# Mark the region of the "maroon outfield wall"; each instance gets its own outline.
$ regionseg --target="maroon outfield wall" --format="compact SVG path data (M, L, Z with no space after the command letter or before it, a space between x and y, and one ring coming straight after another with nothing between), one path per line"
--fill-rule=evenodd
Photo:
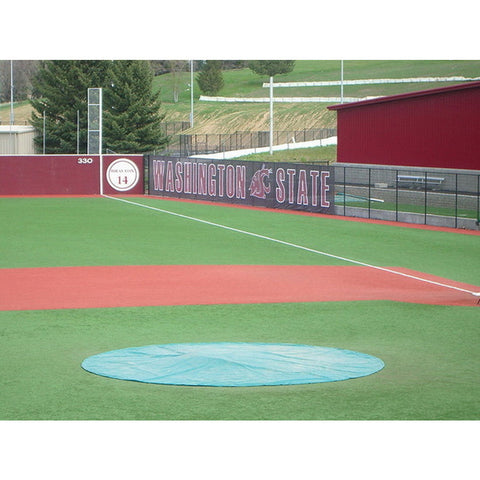
M334 168L329 166L286 163L231 160L207 160L177 157L155 156L147 156L149 171L149 194L159 196L264 207L270 208L289 209L331 214L334 214Z
M100 180L100 155L32 155L28 156L20 155L1 155L0 160L0 195L89 195L101 193ZM103 155L103 194L117 194L121 193L136 194L144 194L143 173L143 155Z

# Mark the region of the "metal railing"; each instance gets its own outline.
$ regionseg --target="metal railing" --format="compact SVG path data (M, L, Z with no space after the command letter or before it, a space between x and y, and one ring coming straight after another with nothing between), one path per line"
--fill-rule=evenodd
M163 135L168 136L176 135L179 132L186 130L191 127L190 122L186 121L175 121L177 122L171 121L173 122L164 122L160 124L160 127Z
M478 229L480 217L480 172L468 171L429 169L362 166L341 164L335 166L335 194L336 214L350 216L458 228Z
M191 155L215 153L236 150L266 147L270 144L269 131L238 131L231 134L180 134L172 137L169 144L164 153L170 155L186 157ZM273 137L273 144L276 145L309 141L323 139L336 135L336 129L331 129L324 128L320 129L311 129L284 131L275 131Z

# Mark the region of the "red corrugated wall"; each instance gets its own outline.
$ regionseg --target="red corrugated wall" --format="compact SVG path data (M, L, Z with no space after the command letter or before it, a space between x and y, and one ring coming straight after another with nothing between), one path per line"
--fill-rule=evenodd
M337 110L338 136L337 161L344 162L390 165L469 169L480 170L480 84L478 88L450 89L433 94L412 96L406 95L396 99L390 97L389 101L366 102L362 105L332 107Z

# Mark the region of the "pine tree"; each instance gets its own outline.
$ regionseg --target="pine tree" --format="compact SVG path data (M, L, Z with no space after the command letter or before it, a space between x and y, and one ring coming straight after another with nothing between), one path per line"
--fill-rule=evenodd
M32 114L31 123L39 132L43 132L43 115L45 111L46 153L60 153L65 154L77 152L77 111L79 116L79 153L85 153L87 148L88 115L87 110L87 88L103 88L103 152L107 149L120 153L141 153L161 149L167 140L159 125L163 118L159 111L160 103L158 94L152 94L152 85L153 75L148 61L115 61L63 60L42 62L38 72L33 81L35 97L30 101L34 109ZM44 137L40 135L35 139L37 148L41 149Z
M91 87L102 87L105 83L110 62L106 61L63 60L61 61L42 61L38 71L32 82L34 95L30 102L34 110L30 122L39 132L43 132L44 112L45 114L45 139L46 153L77 153L77 111L79 118L79 139L80 153L86 153L87 125L87 89ZM38 135L35 140L38 149L42 149L43 135Z
M109 87L105 90L104 99L104 144L106 148L119 153L143 153L162 149L167 142L167 138L163 135L160 125L165 116L160 113L160 93L152 93L153 74L148 61L140 61L120 60L113 62L109 74Z
M273 77L278 74L289 73L294 70L295 60L257 60L248 62L248 66L253 72L263 76Z
M214 95L218 93L224 86L224 82L221 67L222 69L222 61L214 60L207 60L202 69L198 74L196 78L200 89L204 94L209 95Z

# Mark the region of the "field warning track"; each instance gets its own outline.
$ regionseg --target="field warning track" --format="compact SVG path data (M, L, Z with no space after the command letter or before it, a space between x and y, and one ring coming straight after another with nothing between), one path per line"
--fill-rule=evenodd
M0 310L26 310L184 305L308 302L373 300L386 300L415 303L464 306L477 306L478 298L463 290L478 291L479 287L450 280L402 268L388 268L406 275L395 275L390 272L359 266L217 265L154 265L150 266L109 266L0 269ZM444 288L449 284L454 288Z

